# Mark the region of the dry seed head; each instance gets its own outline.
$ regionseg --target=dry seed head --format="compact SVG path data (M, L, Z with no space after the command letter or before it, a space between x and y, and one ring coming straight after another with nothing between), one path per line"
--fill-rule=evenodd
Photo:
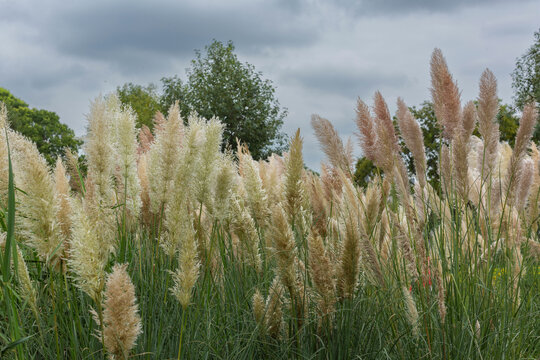
M440 49L434 49L431 60L431 72L432 86L431 90L435 113L438 120L443 130L444 137L448 139L452 139L456 130L461 122L461 114L460 95L459 90L448 69L446 61Z
M136 342L137 337L142 331L141 319L138 313L138 306L136 302L135 288L126 270L127 264L120 265L116 264L113 268L112 272L107 279L103 305L103 334L105 347L109 353L111 359L127 359Z
M141 201L141 216L143 223L149 226L152 221L153 214L151 210L150 191L149 183L148 170L148 153L142 153L139 157L137 164L137 173L141 189L140 197Z
M398 97L398 106L397 117L400 130L406 145L413 155L416 172L417 177L421 187L425 187L426 180L425 176L426 166L426 160L423 136L422 131L418 123L415 119L402 99Z
M349 176L351 175L352 163L350 163L351 159L344 147L343 143L336 130L330 121L317 115L312 115L311 124L315 131L315 134L321 146L323 151L328 158L331 164L335 169L339 169Z
M254 317L259 327L264 331L264 326L265 326L264 322L265 310L265 302L263 297L259 290L257 289L254 294L252 299L253 311Z
M114 116L113 109L108 108L107 101L100 97L91 104L90 113L87 118L88 122L87 134L84 146L88 167L88 175L92 177L96 195L98 202L104 202L108 203L113 197L113 192L112 188L113 184L112 180L114 165L114 144L113 140L114 130L111 117Z
M149 177L150 191L150 196L152 207L152 211L157 214L161 214L162 208L165 208L170 196L170 191L178 165L178 159L180 155L180 148L182 143L184 128L183 121L180 115L178 103L176 103L169 109L169 115L166 122L162 125L162 129L156 131L156 138L149 151L148 165L148 173L153 175Z
M65 156L67 171L69 175L69 184L74 193L81 193L81 184L82 178L81 180L82 175L79 175L79 162L78 155L74 153L71 149L65 148L64 154Z
M261 260L258 243L259 243L259 238L255 223L244 203L238 198L232 199L232 207L233 217L231 227L232 232L238 237L241 253L244 261L249 265L260 271L261 269Z
M533 180L535 168L532 159L526 158L522 160L520 169L518 173L517 185L516 208L519 210L523 210L527 203Z
M352 297L356 289L359 272L360 250L360 241L359 226L357 218L349 211L345 216L344 220L345 230L343 242L343 247L341 252L339 282L340 296L345 298L348 297Z
M411 293L407 287L403 286L402 291L404 297L405 307L405 315L410 325L412 330L413 336L418 337L419 335L418 319L419 319L417 308Z
M400 150L394 127L388 107L381 93L377 91L374 96L374 112L376 116L378 137L378 144L382 147L378 151L385 151L387 157L392 157L398 154Z
M274 248L278 266L278 272L282 282L291 293L296 287L296 274L294 266L296 255L296 248L293 234L284 211L282 207L278 205L273 209L272 220L272 230L270 234Z
M142 125L142 126L139 131L138 136L138 147L137 151L138 155L148 152L151 146L154 141L154 137L147 125Z
M280 338L283 325L283 296L284 290L279 277L276 276L273 281L271 286L269 290L269 294L267 299L265 317L266 330L270 336L276 339Z
M204 203L209 209L212 205L211 202L212 196L211 192L215 187L217 172L217 167L220 156L220 152L222 140L222 135L224 127L222 123L214 117L203 125L204 142L200 147L199 162L195 169L195 176L197 180L194 184L195 186L194 190L196 194L196 198L199 203Z
M266 192L268 197L269 207L273 207L284 199L283 184L284 183L283 176L285 172L285 159L279 155L273 154L264 161L259 159L259 173L262 181L263 187Z
M302 205L302 200L304 193L302 178L304 170L304 165L302 153L302 147L303 141L300 135L300 129L298 129L290 144L289 153L287 157L286 165L284 189L285 193L287 214L288 214L290 219L295 219L299 213Z
M534 130L534 126L538 117L538 113L534 104L530 103L524 108L517 134L512 155L505 180L505 188L510 199L513 198L517 183L518 171L521 165L522 160L526 154L526 151L528 147Z
M116 143L115 143L117 158L116 162L119 169L119 187L123 188L125 187L124 191L118 194L124 206L126 206L127 214L132 221L138 217L141 205L140 192L140 185L137 173L137 146L135 122L136 118L132 110L127 108L118 112L116 123Z
M9 173L8 168L8 151L6 137L6 126L8 125L7 116L7 110L3 102L0 102L0 204L7 205L8 187L8 177Z
M327 254L321 237L317 234L310 233L309 237L308 237L310 273L315 289L319 295L318 308L321 315L326 316L332 313L334 309L334 305L337 299L336 296L336 286L332 271L328 271L333 267L331 261Z
M499 108L497 92L497 82L495 77L491 71L487 69L483 73L480 80L480 91L478 99L478 128L484 142L484 154L482 154L484 167L483 172L485 180L494 168L499 144L499 126L496 121L496 116L498 112Z
M100 235L103 230L88 216L83 206L80 202L74 202L73 226L72 230L73 234L69 249L68 266L75 274L76 285L96 301L99 301L104 284L106 272L105 267L108 261L109 251L108 245L102 243L103 239Z
M252 216L260 227L266 224L269 213L268 204L268 200L266 192L263 187L259 169L258 164L251 156L245 145L239 145L237 154L239 163L239 173L241 177L242 183L247 196L247 202L251 211Z
M237 170L231 158L227 155L222 155L218 161L216 179L213 192L214 196L212 209L214 218L221 222L229 219L231 215L230 212L230 205L233 194L233 190L238 181Z
M72 225L71 216L72 210L71 203L69 182L67 178L66 171L60 156L57 160L54 173L55 185L55 195L58 206L57 209L57 219L63 238L65 252L69 247L69 243L71 236L71 231Z
M18 209L21 215L19 218L21 234L37 252L41 259L56 264L62 255L63 249L63 240L60 227L57 218L58 204L55 198L54 183L47 164L33 142L11 131L9 135L13 153L13 168L17 187L25 192L19 199Z
M191 301L192 291L195 284L198 278L200 265L197 255L197 246L194 232L192 228L188 235L184 237L179 256L179 266L176 272L172 273L174 282L173 286L170 290L180 303L184 310L188 307Z
M377 136L376 123L372 117L368 106L360 99L357 100L356 118L356 122L359 132L357 135L365 157L375 163L379 163L380 155L377 142Z
M9 125L7 113L7 108L4 103L5 102L0 102L0 129L3 133L6 127L9 127Z

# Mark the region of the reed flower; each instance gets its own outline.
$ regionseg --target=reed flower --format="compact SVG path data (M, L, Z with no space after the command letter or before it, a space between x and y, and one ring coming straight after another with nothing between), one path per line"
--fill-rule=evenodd
M333 272L329 270L332 268L331 261L327 254L321 237L317 234L311 233L308 238L310 262L309 260L310 267L309 268L314 287L317 292L319 298L317 304L318 310L322 318L322 322L329 319L329 316L333 313L336 300L337 302L336 291L336 283Z
M74 193L81 193L82 181L82 176L79 171L79 162L78 155L74 153L71 149L65 148L64 152L66 163L66 170L69 175L69 183L70 187Z
M151 131L147 125L142 125L138 133L138 143L137 154L140 155L145 153L149 151L154 141L154 137Z
M130 353L136 343L136 339L142 331L141 319L138 313L138 306L136 302L135 288L127 272L127 264L120 265L116 264L113 268L112 273L108 275L104 294L103 309L103 335L105 346L109 354L111 359L128 359Z
M261 259L259 251L259 238L255 223L244 203L241 199L236 197L231 200L231 205L233 216L231 223L231 229L233 234L237 236L240 241L240 252L244 261L259 271L261 270Z
M334 127L330 121L317 115L312 115L311 124L315 131L318 140L321 145L322 149L333 167L342 171L350 177L352 174L352 159L350 153L344 146L342 141Z
M426 181L425 175L426 169L426 157L425 153L423 135L419 125L401 98L398 98L398 106L397 117L400 130L406 145L410 150L413 155L417 178L421 187L425 187Z
M478 100L478 128L484 142L484 152L482 158L482 172L484 180L490 175L494 168L499 146L499 126L496 120L498 109L497 82L495 77L491 71L487 69L483 73L480 80L480 90Z
M179 266L177 270L172 273L174 284L170 290L180 303L184 310L190 305L193 288L198 278L200 265L197 254L197 245L194 230L192 229L183 239L179 256Z
M517 184L518 171L521 165L521 162L525 156L531 139L538 116L538 113L535 105L531 103L525 106L523 112L518 130L512 155L505 180L505 188L507 191L507 196L512 200Z
M450 73L445 59L440 49L434 49L431 60L431 74L432 86L431 90L435 113L437 119L442 127L444 137L449 140L453 139L455 133L461 121L461 117L460 92Z
M178 165L178 160L182 143L184 128L183 121L181 117L178 103L176 102L169 110L169 114L166 121L156 129L155 140L148 153L148 173L152 175L149 178L150 197L152 206L152 212L160 215L165 208L170 197L170 193Z
M63 239L57 217L58 211L58 204L55 198L54 182L45 159L39 152L35 144L12 131L10 136L13 146L13 161L16 186L25 192L20 198L18 209L20 213L20 231L30 246L36 250L41 259L55 265L62 255L63 249Z
M96 218L90 217L84 207L85 199L74 203L72 238L70 245L68 261L68 266L75 274L76 285L97 302L100 302L102 290L104 286L106 273L105 268L107 264L110 251L108 244L108 235L106 229L102 228Z
M271 286L269 290L269 293L266 304L266 310L265 315L264 322L266 326L266 331L272 338L277 339L281 336L281 332L284 326L283 319L283 295L284 291L282 283L277 276L273 281Z
M6 132L9 126L7 115L7 110L5 104L2 102L0 102L0 204L7 205L8 187L8 151L6 137Z
M243 186L247 197L247 202L251 211L252 216L256 221L259 227L263 227L268 222L268 216L270 212L268 208L268 198L266 192L263 187L259 172L258 163L254 161L249 152L245 146L239 146L237 155L239 164L239 173L241 177Z
M197 180L194 184L195 197L200 204L204 204L207 208L211 208L212 204L211 198L213 197L212 190L214 190L217 177L218 162L220 159L220 152L222 141L222 135L224 126L217 118L213 118L204 124L204 143L201 144L199 157L200 157L199 163L195 168L195 177Z
M304 193L302 178L304 167L302 152L302 139L300 136L300 130L298 129L291 142L286 162L285 179L284 187L287 212L291 220L294 220L300 212L302 205L302 200Z
M66 255L69 248L69 243L72 232L72 226L71 215L72 211L69 181L66 174L66 171L61 158L58 158L54 172L54 178L55 194L57 205L57 219L63 239L64 249Z
M141 189L140 195L141 207L141 218L142 222L148 226L152 224L153 214L151 209L150 190L149 182L148 165L148 153L142 153L139 157L137 163L137 173Z
M96 202L112 205L113 197L113 173L115 165L114 158L115 154L113 137L115 132L112 119L114 115L110 107L116 103L111 100L108 104L107 100L100 97L91 104L90 113L87 118L88 122L87 135L85 141L84 148L87 159L88 169L88 176L92 178L92 182L95 188L95 194Z
M233 197L233 190L237 185L239 180L236 167L234 164L232 159L227 155L221 155L217 161L217 165L216 178L213 191L214 195L212 210L214 218L221 222L225 221L231 217L231 200Z
M253 311L254 317L261 331L265 331L265 325L264 321L266 309L265 301L264 298L258 289L254 293L252 301Z
M185 238L189 238L195 209L204 206L200 203L197 205L195 195L195 185L198 180L194 175L198 166L200 165L200 152L205 140L205 130L203 120L196 117L191 117L185 133L184 142L183 146L176 161L176 168L172 183L168 195L167 206L165 210L165 222L167 233L163 239L161 245L170 256L174 254Z
M411 327L412 333L414 337L419 337L419 328L418 323L419 317L415 302L411 293L406 287L402 287L402 292L404 297L405 309L405 316Z
M119 191L119 196L125 209L127 218L133 223L138 216L141 206L140 194L141 190L139 180L137 173L137 146L135 122L135 116L133 111L129 108L117 111L115 144L116 160L116 165L118 169L118 188L124 191Z

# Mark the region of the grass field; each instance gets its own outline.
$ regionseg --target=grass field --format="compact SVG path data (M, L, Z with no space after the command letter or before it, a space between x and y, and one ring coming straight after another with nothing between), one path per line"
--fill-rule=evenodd
M460 103L459 91L438 49L431 60L433 102L442 133L439 161L441 189L434 189L427 175L422 131L401 98L394 122L380 92L375 94L373 107L359 100L356 121L363 154L380 170L365 189L354 184L351 146L342 142L330 121L314 115L311 122L327 158L319 175L304 168L300 130L292 137L286 154L255 162L244 145L234 153L222 150L223 125L217 120L182 119L175 104L166 118L157 114L153 133L146 128L136 131L133 111L121 107L116 96L95 99L90 109L85 147L87 174L83 174L75 156L69 153L51 170L33 143L10 129L5 108L0 111L0 259L2 290L0 294L0 357L10 359L282 359L540 359L540 250L539 235L540 155L536 144L529 142L539 116L533 103L524 109L514 148L498 141L496 80L489 70L482 74L477 102ZM410 175L403 164L398 135L414 157L416 172Z

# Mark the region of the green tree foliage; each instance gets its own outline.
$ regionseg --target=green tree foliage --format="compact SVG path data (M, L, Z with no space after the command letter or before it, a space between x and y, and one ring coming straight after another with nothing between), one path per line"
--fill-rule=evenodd
M190 69L188 69L188 81L184 86L178 77L162 79L163 87L162 107L168 108L175 99L184 100L185 104L181 109L184 114L190 111L195 111L201 116L208 119L218 117L225 125L224 139L227 146L235 150L237 138L242 142L247 144L252 155L256 159L265 158L273 152L279 152L285 143L285 136L280 131L287 109L282 109L274 95L275 91L271 81L262 78L262 74L256 71L253 65L240 62L234 52L234 46L232 42L225 44L215 40L211 45L207 46L204 54L198 51Z
M65 148L69 148L76 154L83 141L76 138L73 130L66 125L60 122L59 117L56 113L45 110L41 110L28 107L28 104L12 95L7 89L0 88L0 101L4 102L8 110L9 121L12 129L19 132L31 140L36 143L38 149L44 156L51 166L55 162L58 156L63 156Z
M518 108L522 109L524 105L531 101L535 101L538 105L540 102L540 30L534 33L535 41L533 45L517 60L515 69L512 74L513 84L512 83L515 93L515 103Z
M232 42L225 44L214 40L211 45L205 47L204 53L196 50L196 58L192 60L191 66L187 71L187 81L183 82L178 76L166 77L161 79L162 86L160 95L156 95L156 86L151 84L146 87L129 83L118 88L117 92L122 103L130 105L138 115L138 126L145 124L151 128L151 121L156 111L160 111L166 115L170 107L178 100L182 116L186 119L192 111L207 119L217 117L225 124L224 139L224 146L236 149L236 139L247 144L252 155L256 159L266 158L274 152L279 153L286 144L286 136L280 132L287 110L281 107L275 96L275 90L271 81L263 78L261 73L256 71L253 65L240 62L234 52L235 48Z
M373 163L373 162L368 159L364 157L360 157L357 161L355 166L354 181L358 186L362 187L366 187L373 178L377 173L377 169Z
M164 76L161 80L162 84L162 94L160 98L160 104L161 110L163 114L167 115L170 107L178 100L179 104L182 116L186 119L189 114L190 108L187 97L188 88L187 84L184 84L180 78L176 75L168 78Z
M155 84L150 84L145 87L131 83L127 83L122 86L117 88L117 94L120 100L123 105L129 105L137 115L137 121L136 126L140 128L143 125L147 125L151 130L153 127L153 119L156 112L161 110L159 95L157 93Z

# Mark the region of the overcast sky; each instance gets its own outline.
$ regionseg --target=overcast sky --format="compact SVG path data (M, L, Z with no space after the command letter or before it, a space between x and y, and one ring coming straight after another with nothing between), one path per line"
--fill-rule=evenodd
M197 1L42 1L0 0L0 85L34 107L53 111L81 137L85 131L85 117L91 100L100 94L107 94L126 82L142 84L159 83L160 78L177 74L183 78L196 49L202 49L214 39L223 41L232 40L241 61L250 63L275 85L279 102L290 111L283 129L289 136L299 127L305 139L304 154L307 166L318 169L322 156L310 125L311 114L316 113L331 120L343 137L353 136L355 103L358 96L370 103L374 91L380 90L394 112L396 98L401 95L408 105L417 105L430 98L429 59L434 47L441 48L465 100L475 99L478 89L477 83L483 69L489 67L499 80L499 96L506 102L512 102L511 74L516 60L533 42L533 35L540 25L540 1L392 0L353 0Z

